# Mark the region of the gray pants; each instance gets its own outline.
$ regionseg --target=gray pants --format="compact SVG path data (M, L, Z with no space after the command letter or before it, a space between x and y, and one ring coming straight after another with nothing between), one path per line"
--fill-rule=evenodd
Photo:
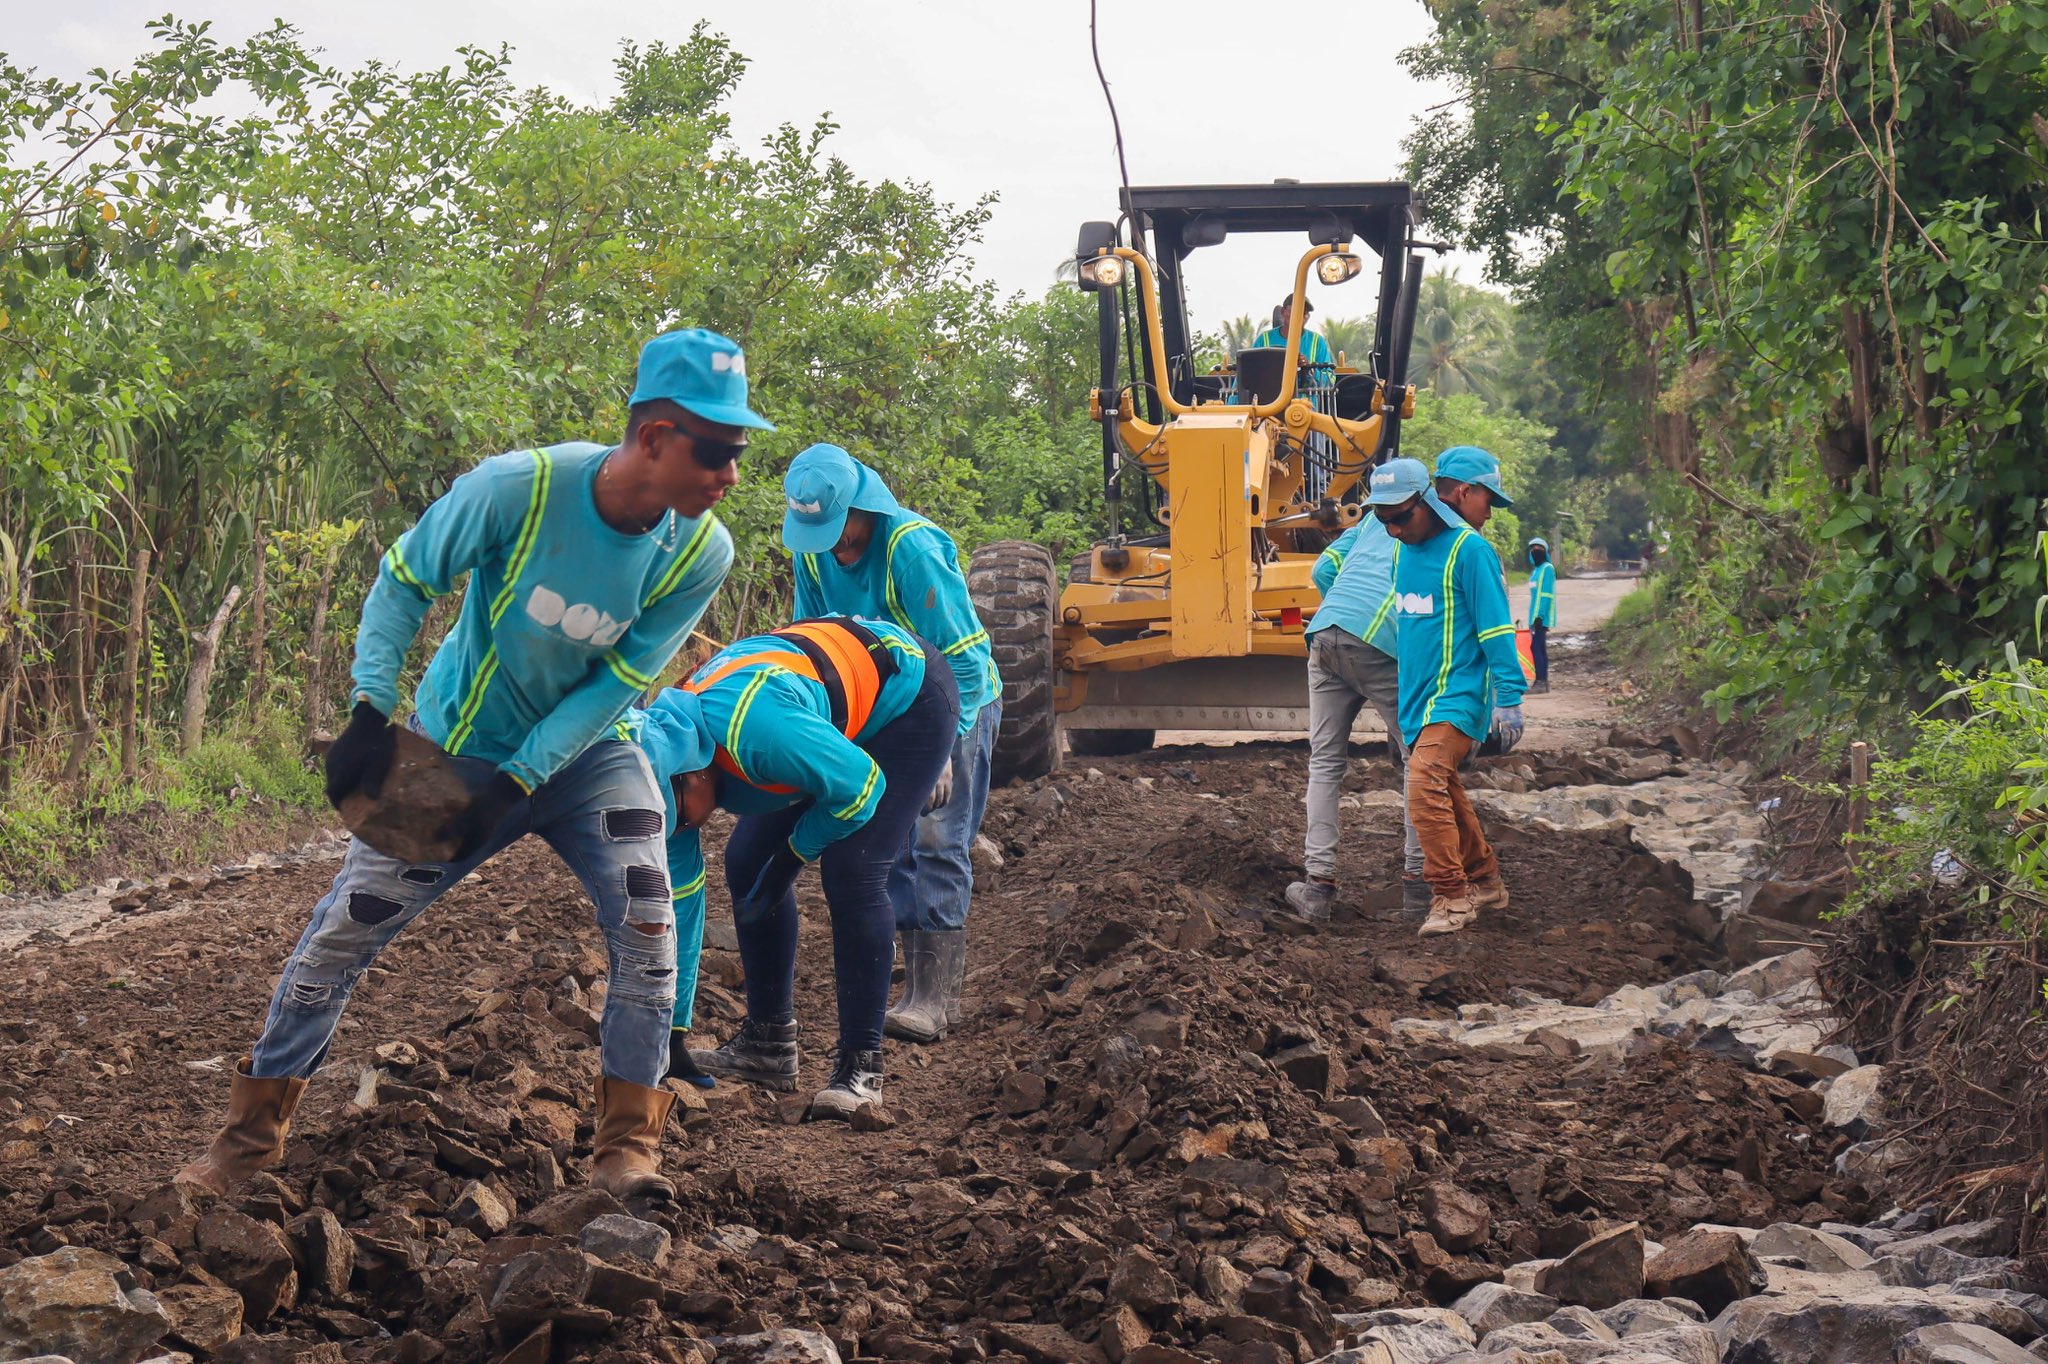
M1325 627L1312 637L1308 660L1310 704L1310 751L1304 867L1311 877L1335 879L1339 835L1339 799L1347 768L1350 733L1361 707L1370 702L1384 724L1403 792L1404 876L1420 878L1424 860L1415 828L1405 815L1406 753L1398 722L1399 681L1396 661L1378 648L1337 627Z

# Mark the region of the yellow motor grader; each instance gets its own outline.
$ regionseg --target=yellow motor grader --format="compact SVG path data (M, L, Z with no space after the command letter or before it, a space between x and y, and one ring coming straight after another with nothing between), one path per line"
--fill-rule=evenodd
M1269 731L1307 728L1304 625L1321 600L1310 575L1319 550L1361 516L1365 474L1397 451L1400 423L1414 403L1404 379L1423 262L1413 238L1418 203L1408 184L1277 184L1126 189L1121 222L1084 224L1075 253L1079 287L1097 295L1100 379L1088 402L1101 428L1108 534L1071 565L1062 591L1048 550L1023 541L996 542L973 553L969 579L1004 682L1004 713L995 756L996 778L1040 776L1060 765L1063 740L1077 754L1131 753L1150 746L1157 730ZM1308 243L1294 270L1285 346L1245 350L1199 365L1182 287L1188 255L1242 233L1304 234ZM1380 262L1372 353L1317 366L1300 353L1308 280L1339 286L1364 272L1364 250Z

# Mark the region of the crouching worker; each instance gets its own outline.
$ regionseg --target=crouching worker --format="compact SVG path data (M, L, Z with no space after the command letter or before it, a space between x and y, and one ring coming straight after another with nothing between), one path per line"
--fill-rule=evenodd
M447 862L407 863L356 840L285 964L260 1037L233 1080L227 1124L207 1153L175 1178L221 1194L281 1155L289 1123L309 1078L322 1066L353 988L384 948L450 886L529 832L547 840L584 884L608 945L609 986L602 1026L592 1183L620 1198L673 1196L657 1165L657 1143L674 1097L662 1088L677 960L669 887L661 856L662 800L640 747L616 737L613 726L686 640L729 570L732 542L710 511L733 484L748 428L769 429L749 408L740 348L713 332L682 331L655 338L643 351L627 429L619 446L572 443L493 457L457 480L386 553L361 615L353 670L355 711L327 756L326 795L337 805L358 792L377 797L393 762L400 668L432 601L469 574L461 611L414 695L411 728L487 775L438 835L453 851Z
M730 1041L689 1055L701 1071L787 1091L797 1087L800 1056L793 1002L799 921L793 885L803 866L816 861L830 913L838 1010L838 1043L830 1079L811 1101L811 1117L844 1119L881 1097L883 1029L893 957L894 920L888 878L953 750L959 707L954 679L940 651L899 625L829 616L736 641L711 658L685 683L716 746L717 804L740 815L725 847L725 870L746 981L747 1016ZM654 708L685 705L664 695Z
M1501 567L1494 551L1439 495L1475 502L1482 498L1508 506L1494 462L1482 452L1462 446L1441 458L1436 488L1419 460L1395 459L1374 473L1367 501L1372 513L1399 543L1392 568L1399 620L1400 727L1410 751L1406 786L1409 818L1419 838L1433 900L1419 934L1432 936L1460 931L1474 922L1480 910L1505 908L1510 903L1497 861L1458 777L1458 766L1491 731L1505 752L1521 739L1523 681ZM1489 467L1450 458L1468 449Z

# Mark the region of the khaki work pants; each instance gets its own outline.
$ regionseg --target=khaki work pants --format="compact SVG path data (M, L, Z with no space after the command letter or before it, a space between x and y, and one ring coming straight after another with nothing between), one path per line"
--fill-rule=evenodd
M1496 876L1499 865L1458 776L1459 766L1475 742L1448 722L1427 725L1419 734L1409 756L1407 784L1408 814L1422 845L1425 877L1435 896L1450 899L1466 898L1469 884Z

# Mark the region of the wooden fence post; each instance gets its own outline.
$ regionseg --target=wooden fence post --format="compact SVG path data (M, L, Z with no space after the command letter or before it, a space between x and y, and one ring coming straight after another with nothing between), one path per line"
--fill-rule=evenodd
M138 546L135 552L129 599L129 613L125 628L123 709L121 719L121 769L124 780L134 782L139 774L138 722L141 696L141 659L146 629L146 609L152 554L148 546Z

